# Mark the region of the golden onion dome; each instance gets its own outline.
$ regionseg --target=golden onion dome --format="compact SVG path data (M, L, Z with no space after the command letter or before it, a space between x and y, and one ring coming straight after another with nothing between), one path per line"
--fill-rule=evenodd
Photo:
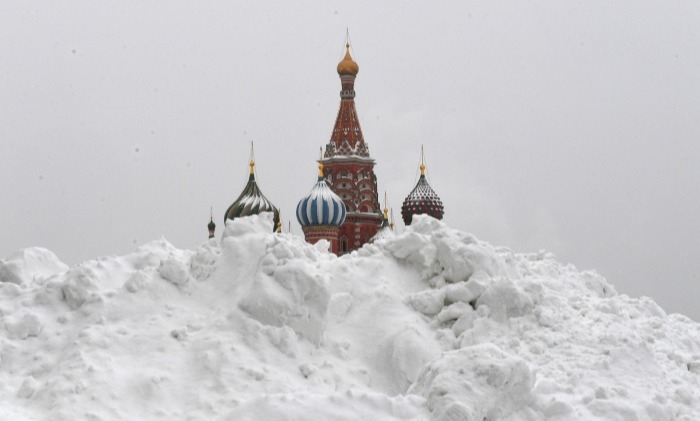
M349 50L350 46L348 42L346 45L346 53L344 57L337 66L337 71L339 75L349 75L356 76L359 71L359 66L352 58Z

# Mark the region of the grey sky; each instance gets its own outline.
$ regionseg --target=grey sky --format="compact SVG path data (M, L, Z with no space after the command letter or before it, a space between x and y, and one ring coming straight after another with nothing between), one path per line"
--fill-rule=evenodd
M558 1L519 2L110 2L0 2L0 258L26 246L45 246L70 265L105 254L122 254L162 235L180 248L193 248L206 238L209 207L213 206L219 234L224 211L246 184L249 140L255 140L259 185L301 236L292 210L315 182L318 148L328 141L339 103L336 64L342 58L345 28L349 26L354 56L359 65L356 102L366 141L375 160L380 191L387 190L398 221L401 203L416 181L420 145L425 144L429 180L446 205L445 222L492 243L523 251L548 250L581 269L595 268L627 295L650 295L668 311L679 311L700 321L700 264L696 254L700 247L700 145L700 1Z

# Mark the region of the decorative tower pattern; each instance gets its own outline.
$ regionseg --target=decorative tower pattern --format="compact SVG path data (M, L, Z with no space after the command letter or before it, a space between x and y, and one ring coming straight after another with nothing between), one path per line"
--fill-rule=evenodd
M273 221L274 219L273 231L277 230L280 222L279 211L263 194L256 183L255 176L255 162L251 151L249 179L247 184L242 192L239 196L229 207L225 213L225 221L229 219L268 212L273 212Z
M421 174L418 182L414 188L404 201L401 209L402 217L406 226L410 225L412 221L413 215L420 214L426 214L431 216L436 219L441 220L444 214L444 208L441 200L428 183L425 176L425 167L422 147L421 150L421 163L420 168Z
M343 254L360 248L378 232L382 223L382 217L377 192L377 180L373 170L375 162L370 156L368 148L363 137L354 101L355 94L354 83L359 67L350 54L350 45L346 42L346 54L336 68L341 81L340 106L330 140L326 146L323 158L320 162L324 165L325 178L331 188L343 201L347 210L347 217L339 232L339 254Z
M339 247L338 236L340 227L346 219L346 207L340 197L333 192L327 184L324 177L323 164L319 162L319 170L317 182L312 189L309 195L305 197L298 203L296 211L297 219L302 227L306 241L312 244L314 244L321 239L325 239L329 241L331 246L330 251L335 254L339 254Z

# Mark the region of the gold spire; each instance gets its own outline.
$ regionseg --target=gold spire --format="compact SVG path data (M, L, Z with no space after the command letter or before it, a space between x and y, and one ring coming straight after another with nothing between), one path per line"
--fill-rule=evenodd
M250 174L254 174L254 170L255 162L254 154L253 141L251 141L250 161L249 163L250 169L249 175Z
M323 178L324 176L324 175L323 171L324 167L323 163L319 160L318 169L319 169L318 176L319 178ZM323 148L319 147L320 155L320 159L322 159L322 149Z
M424 156L423 145L421 145L421 163L420 168L421 172L421 176L424 176L425 174L425 169L426 167L424 163Z
M389 219L388 214L389 210L387 206L387 194L385 190L384 210L383 211L384 216L384 220L388 220Z
M281 214L281 208L280 210L279 208L278 213L280 216L276 227L276 231L277 233L281 233L282 231Z
M356 76L359 71L359 66L353 59L350 53L350 45L349 38L346 42L346 52L344 58L339 63L337 67L337 71L339 75L349 75Z
M394 225L393 208L391 208L390 213L391 213L390 222L390 228L393 232L394 228Z

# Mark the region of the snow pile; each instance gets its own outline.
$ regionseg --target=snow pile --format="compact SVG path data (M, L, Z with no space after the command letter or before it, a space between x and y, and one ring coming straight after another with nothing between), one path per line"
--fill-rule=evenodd
M46 249L38 247L23 249L13 254L6 259L0 259L0 282L11 282L19 285L33 281L37 278L45 278L68 270L68 266L64 264L50 251Z
M599 275L559 263L548 253L522 254L491 246L428 217L415 217L413 226L401 235L382 239L340 259L323 250L325 243L312 246L289 234L273 234L269 216L232 220L219 243L213 239L192 251L178 250L163 239L146 244L128 256L101 258L68 269L49 251L37 248L24 250L0 262L0 419L111 419L338 420L700 420L700 326L681 315L667 315L649 298L634 299L620 294Z

